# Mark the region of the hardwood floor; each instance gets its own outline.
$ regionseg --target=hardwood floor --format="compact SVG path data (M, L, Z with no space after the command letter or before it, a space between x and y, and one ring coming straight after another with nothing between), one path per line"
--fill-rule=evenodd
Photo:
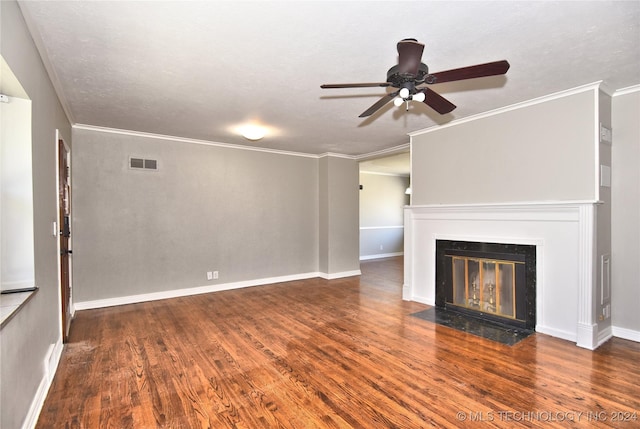
M465 334L409 315L428 306L401 300L402 259L362 262L362 276L336 280L314 279L124 306L78 312L54 380L38 421L38 428L406 428L435 427L640 427L640 344L614 338L592 353L572 343L536 333L512 347Z

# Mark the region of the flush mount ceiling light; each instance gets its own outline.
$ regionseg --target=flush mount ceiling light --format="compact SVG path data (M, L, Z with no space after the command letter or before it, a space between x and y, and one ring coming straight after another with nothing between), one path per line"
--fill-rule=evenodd
M273 126L265 125L260 119L251 119L244 122L230 125L226 129L226 131L235 135L240 135L251 141L256 141L265 137L274 138L282 135L283 131Z
M259 140L265 137L266 133L266 129L261 126L253 124L242 126L239 130L242 136L249 140L254 141Z

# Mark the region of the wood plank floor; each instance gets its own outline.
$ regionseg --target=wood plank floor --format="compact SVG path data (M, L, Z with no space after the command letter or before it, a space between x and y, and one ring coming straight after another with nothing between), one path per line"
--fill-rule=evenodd
M428 306L401 300L402 258L362 262L362 276L329 281L314 279L138 304L77 312L56 376L39 418L38 428L325 428L518 427L640 427L640 344L615 338L593 352L579 348L573 343L536 333L512 347L465 334L409 315Z

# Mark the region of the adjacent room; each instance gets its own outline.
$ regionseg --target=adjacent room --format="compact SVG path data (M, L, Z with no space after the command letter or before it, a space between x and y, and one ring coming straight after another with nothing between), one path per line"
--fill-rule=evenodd
M406 1L187 1L4 1L0 2L1 78L1 161L0 428L205 428L638 427L640 415L640 108L640 1Z

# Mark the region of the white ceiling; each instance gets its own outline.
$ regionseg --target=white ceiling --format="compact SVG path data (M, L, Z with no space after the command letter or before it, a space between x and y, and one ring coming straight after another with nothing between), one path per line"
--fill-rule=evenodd
M612 91L640 84L640 1L497 1L331 2L159 1L21 1L21 7L64 106L73 123L312 154L333 153L362 156L407 144L409 139L406 133L602 80ZM387 92L385 88L319 89L322 83L378 82L386 80L386 71L397 62L396 42L410 36L426 44L422 60L434 72L507 58L512 66L507 75L431 86L459 107L443 117L420 103L413 103L409 111L389 104L368 119L357 117ZM234 127L248 121L256 121L272 128L268 137L253 143L235 134Z

